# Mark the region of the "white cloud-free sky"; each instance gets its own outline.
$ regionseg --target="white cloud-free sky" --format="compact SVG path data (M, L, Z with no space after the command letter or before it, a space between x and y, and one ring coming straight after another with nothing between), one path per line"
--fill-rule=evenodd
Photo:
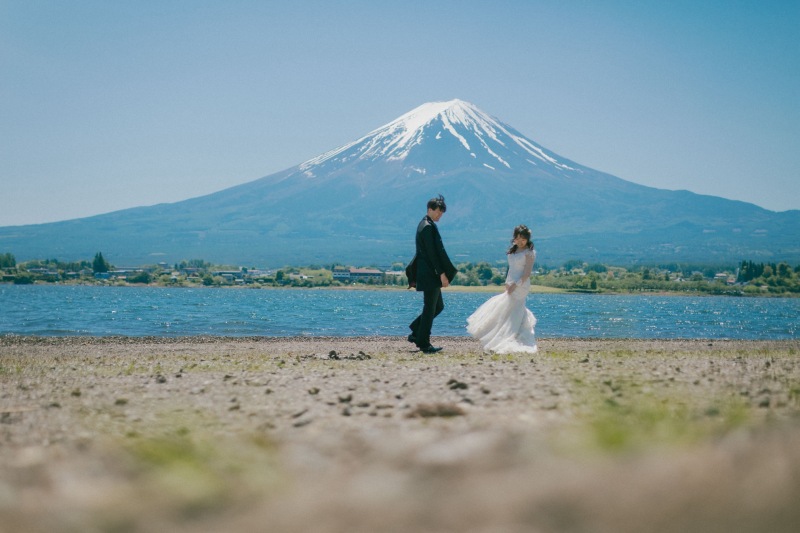
M750 202L774 211L800 208L800 2L791 0L559 1L406 0L402 1L207 0L0 0L0 226L19 225L77 218L131 207L183 200L253 180L290 167L356 139L425 102L458 98L472 103L563 157L633 182L666 189L682 189Z

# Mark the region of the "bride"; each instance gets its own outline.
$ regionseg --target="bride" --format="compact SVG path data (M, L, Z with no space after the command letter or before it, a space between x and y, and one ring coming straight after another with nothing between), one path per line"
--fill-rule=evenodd
M530 287L530 277L536 254L531 239L531 231L523 224L514 228L512 244L507 253L509 267L505 285L506 289L503 293L493 297L480 306L467 320L467 330L472 336L480 341L485 351L497 353L534 353L538 351L534 334L536 319L532 313L526 306L526 300Z

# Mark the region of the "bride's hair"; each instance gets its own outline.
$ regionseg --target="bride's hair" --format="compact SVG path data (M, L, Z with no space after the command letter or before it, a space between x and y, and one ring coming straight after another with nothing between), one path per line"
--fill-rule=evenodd
M507 252L507 254L514 254L517 250L517 245L513 241L519 236L524 237L527 241L527 249L533 249L534 247L533 241L531 239L531 231L526 225L520 225L514 228L513 237L511 246Z

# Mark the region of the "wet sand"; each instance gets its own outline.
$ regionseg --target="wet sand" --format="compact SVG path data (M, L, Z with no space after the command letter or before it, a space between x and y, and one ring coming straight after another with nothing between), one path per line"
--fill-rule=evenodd
M0 338L0 532L179 531L416 532L736 532L796 532L800 512L800 341L768 341L540 339L538 355L484 355L475 341L465 338L434 338L445 350L432 356L421 354L403 339L394 337L342 338Z

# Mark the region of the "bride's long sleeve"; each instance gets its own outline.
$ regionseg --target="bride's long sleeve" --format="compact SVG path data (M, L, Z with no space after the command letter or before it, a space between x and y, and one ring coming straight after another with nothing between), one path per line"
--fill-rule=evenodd
M531 250L525 253L525 261L520 277L515 279L511 280L514 285L518 286L524 282L525 280L529 280L532 273L532 268L535 261L535 250Z

